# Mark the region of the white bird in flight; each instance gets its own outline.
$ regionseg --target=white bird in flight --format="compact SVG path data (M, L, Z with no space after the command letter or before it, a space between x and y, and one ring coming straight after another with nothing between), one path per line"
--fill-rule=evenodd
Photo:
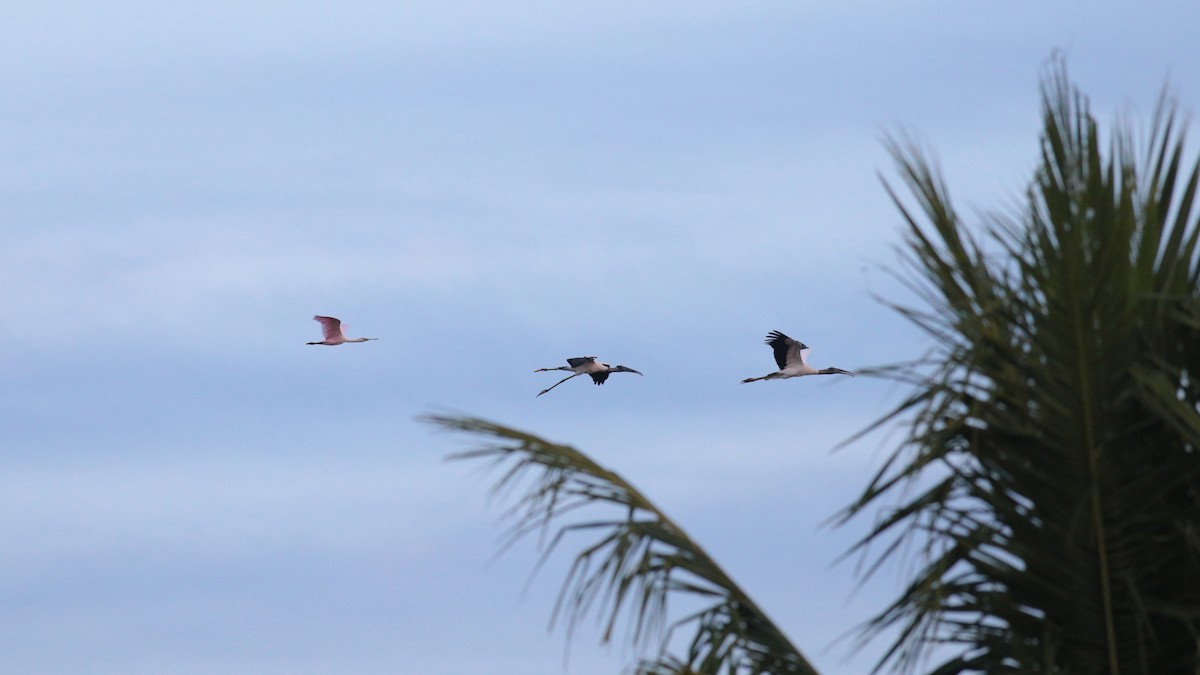
M364 342L370 340L377 340L377 338L365 338L363 337L350 339L345 337L341 329L341 321L337 318L322 316L314 316L313 319L321 324L324 340L317 342L308 342L307 345L321 345L334 346L346 343Z
M812 350L801 342L785 335L778 331L772 331L767 336L764 342L772 347L779 371L760 377L745 378L742 383L773 379L784 379L809 375L824 374L841 374L855 376L852 372L832 367L817 369L809 365L806 360L806 355Z
M548 392L562 383L579 375L586 374L590 375L596 385L602 385L607 379L610 373L619 372L630 372L642 375L639 371L620 365L612 366L596 361L596 356L567 358L568 366L564 366L548 368L539 368L533 372L539 372L560 370L574 373L537 394L538 397Z

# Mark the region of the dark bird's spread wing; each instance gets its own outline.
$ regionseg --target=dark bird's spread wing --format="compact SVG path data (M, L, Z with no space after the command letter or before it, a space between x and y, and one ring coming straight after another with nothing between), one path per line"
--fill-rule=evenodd
M594 373L590 374L590 375L596 385L600 385L604 383L608 378L610 373L606 371L602 372Z
M801 348L806 348L801 344L778 331L772 331L766 337L765 342L772 347L776 362L780 370L784 369L787 365L788 361L788 353L793 344L797 345Z
M590 363L594 363L597 357L593 356L589 357L582 357L568 358L567 361L571 368L576 368L582 365Z

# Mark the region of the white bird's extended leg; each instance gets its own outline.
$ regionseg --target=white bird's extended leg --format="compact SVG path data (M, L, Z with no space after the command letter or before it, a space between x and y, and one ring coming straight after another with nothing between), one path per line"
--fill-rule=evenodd
M761 377L754 377L743 379L740 383L747 383L751 382L764 380L769 379L774 379L772 378L778 374L772 373Z
M534 397L539 397L544 394L563 383L570 379L584 373L575 373L561 380L551 387L541 391Z

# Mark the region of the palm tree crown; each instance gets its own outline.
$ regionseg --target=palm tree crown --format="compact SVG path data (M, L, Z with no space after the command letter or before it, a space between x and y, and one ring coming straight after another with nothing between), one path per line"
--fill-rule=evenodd
M936 348L924 360L891 368L888 374L917 384L915 392L886 419L907 421L908 439L845 514L847 518L917 485L860 545L916 542L925 564L899 599L873 621L866 634L897 625L901 631L887 658L910 670L930 645L948 645L954 655L933 672L1196 673L1200 667L1200 268L1193 206L1200 165L1183 166L1183 144L1171 105L1161 101L1144 155L1138 156L1130 133L1119 128L1105 147L1085 99L1071 86L1061 66L1043 84L1042 159L1021 213L992 217L978 240L963 227L937 174L912 146L892 145L903 175L919 206L915 214L893 196L907 219L909 278L928 308L897 308L936 339Z

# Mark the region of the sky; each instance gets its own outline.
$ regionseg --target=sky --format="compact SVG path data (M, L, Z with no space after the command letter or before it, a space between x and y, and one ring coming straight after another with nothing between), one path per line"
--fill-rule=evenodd
M907 133L933 153L966 217L1015 205L1037 159L1038 84L1057 52L1101 119L1147 121L1166 82L1186 112L1200 102L1192 2L604 2L117 2L22 2L0 22L0 363L4 386L0 411L0 647L6 672L117 674L182 673L618 673L638 656L627 644L599 645L600 630L588 621L571 636L548 625L572 543L530 579L540 552L532 541L496 557L503 504L488 500L489 475L444 457L473 443L417 421L430 411L476 415L577 447L637 485L717 559L824 674L865 673L885 645L858 648L847 636L900 593L907 565L897 562L864 584L843 554L871 525L869 517L835 529L828 520L855 498L904 431L895 427L834 450L900 402L905 388L878 378L815 378L739 385L775 369L763 335L777 329L809 344L813 364L855 370L911 359L930 343L883 302L911 300L894 276L903 225L879 178L899 184L884 139ZM580 377L536 399L560 374L531 372L591 354L645 373L614 375L600 388ZM313 314L341 317L349 334L379 341L323 348Z

